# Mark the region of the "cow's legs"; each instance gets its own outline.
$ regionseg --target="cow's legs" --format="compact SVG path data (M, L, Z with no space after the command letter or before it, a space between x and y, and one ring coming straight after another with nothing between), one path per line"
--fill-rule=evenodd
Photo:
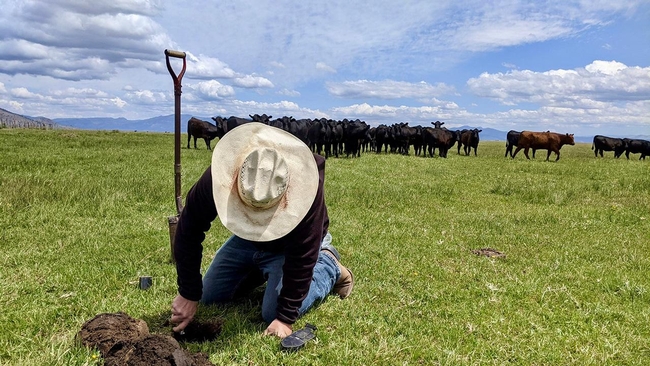
M519 145L516 150L515 148L515 151L513 155L512 153L512 158L514 159L519 151L522 149Z
M527 146L524 150L524 154L528 160L530 160L529 153L529 149Z

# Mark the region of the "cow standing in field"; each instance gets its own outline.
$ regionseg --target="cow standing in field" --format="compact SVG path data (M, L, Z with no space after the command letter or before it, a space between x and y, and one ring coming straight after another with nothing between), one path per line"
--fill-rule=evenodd
M513 159L521 149L524 149L524 153L527 159L531 159L528 154L529 149L545 149L548 151L546 161L549 161L551 152L555 152L557 157L554 161L558 161L560 157L560 150L562 146L566 144L571 145L575 145L574 136L573 134L563 134L551 132L542 132L522 131L519 138L517 148L513 155Z
M475 128L476 129L466 130L460 134L460 141L464 146L464 151L467 157L470 153L473 147L475 156L477 156L477 149L479 142L479 133L483 131ZM459 146L460 149L460 143Z
M190 143L192 136L194 139L194 146L195 150L197 147L196 143L198 138L203 138L206 144L208 150L211 150L211 146L210 142L215 138L221 138L225 133L223 129L219 126L216 126L206 121L204 121L194 117L191 117L188 121L187 127L188 139L187 148L190 149Z
M639 139L630 139L626 138L622 140L624 140L626 147L625 154L627 159L629 159L629 153L641 153L639 160L643 159L644 161L646 156L650 156L650 141Z
M511 130L507 133L506 140L506 150L504 157L508 157L508 153L512 159L513 156L513 147L517 147L518 145L519 137L521 133L521 132L513 130ZM532 157L535 158L536 149L532 148Z
M598 153L603 158L603 151L614 151L615 158L619 158L626 149L627 145L624 139L618 138L614 138L600 135L596 135L593 139L592 148L594 151L595 157L598 157Z
M430 158L434 156L436 147L439 149L439 156L442 158L446 158L449 149L453 147L454 143L458 140L458 132L449 130L445 128L440 127L444 122L435 121L437 122L431 122L435 127L424 127L422 130L424 156L426 157L426 153L428 150Z

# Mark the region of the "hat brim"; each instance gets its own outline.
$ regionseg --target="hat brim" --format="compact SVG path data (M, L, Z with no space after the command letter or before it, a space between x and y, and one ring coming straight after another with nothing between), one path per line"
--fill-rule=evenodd
M301 140L284 130L257 122L250 122L237 127L223 136L214 148L211 169L212 174L213 196L218 215L223 225L235 235L248 240L262 242L274 240L285 236L299 224L311 207L317 193L319 180L318 169L312 152ZM283 157L287 164L289 173L289 183L284 195L276 205L269 209L257 209L246 204L239 197L237 183L239 171L246 157L254 150L262 147L273 148Z

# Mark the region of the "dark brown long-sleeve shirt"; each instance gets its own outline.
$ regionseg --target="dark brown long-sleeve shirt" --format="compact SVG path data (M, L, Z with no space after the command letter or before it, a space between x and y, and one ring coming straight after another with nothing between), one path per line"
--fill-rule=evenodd
M285 259L283 270L282 288L278 298L277 311L277 319L292 325L298 317L298 311L308 291L311 282L313 270L319 254L320 244L328 229L329 221L324 198L324 180L325 160L322 156L314 154L319 174L319 184L316 196L310 210L300 223L286 236L276 240L256 243L259 249L285 253ZM202 277L200 271L203 247L202 243L208 230L218 214L213 200L211 170L210 166L187 194L184 207L180 215L176 230L174 242L174 254L177 269L179 294L188 300L199 301L202 295Z

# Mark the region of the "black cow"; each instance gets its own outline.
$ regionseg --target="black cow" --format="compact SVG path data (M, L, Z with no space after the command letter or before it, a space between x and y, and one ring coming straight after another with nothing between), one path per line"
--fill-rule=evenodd
M192 117L188 120L187 127L188 139L187 148L190 149L190 142L192 137L194 137L194 146L195 150L197 147L196 143L198 138L203 138L206 144L208 150L211 150L211 146L210 142L215 138L221 138L225 134L223 129L219 126L216 126L206 121L204 121L194 117Z
M346 157L352 155L352 157L360 157L361 152L359 143L363 140L365 135L370 127L366 122L358 119L354 121L349 121L345 118L343 121L343 130L344 132L343 137L345 148Z
M465 130L461 134L460 139L460 143L464 144L464 151L467 157L470 153L473 147L475 156L477 156L477 149L479 142L479 133L483 131L476 128L469 130Z
M338 158L343 152L344 138L345 134L344 129L344 122L342 121L328 120L328 124L330 125L331 135L331 140L330 144L332 153Z
M421 131L414 127L410 127L407 122L402 122L394 125L394 132L397 142L399 154L409 155L410 146L415 144L416 155L420 154L419 153L422 138L421 137Z
M331 129L327 121L324 117L319 120L314 120L312 124L309 128L307 134L309 142L308 146L309 146L312 152L316 153L320 155L324 148L325 151L325 157L328 158L331 153Z
M387 154L390 141L390 129L387 125L381 124L377 128L375 132L376 147L375 149L376 153L381 153L383 149Z
M253 122L253 120L246 119L234 116L228 117L230 118L225 119L219 116L211 118L215 121L217 126L221 126L225 133L226 133L235 128L243 124Z
M506 140L506 149L505 156L503 157L508 157L508 153L512 159L513 155L513 147L517 147L519 139L521 132L513 130L511 130L507 133ZM535 158L535 154L536 150L535 148L532 148L532 157Z
M430 158L435 155L435 149L438 148L440 157L446 158L448 150L456 143L457 137L456 131L452 131L445 128L440 128L424 127L422 130L422 134L424 150L424 154L425 158L428 150Z
M601 135L597 135L593 137L592 149L594 153L597 158L599 153L602 158L603 156L603 151L614 151L615 158L619 158L623 153L626 149L626 141L621 138L614 138Z
M271 120L272 116L264 114L262 115L257 114L251 115L249 113L249 116L252 120L254 122L258 122L269 125Z
M629 159L629 153L641 153L639 160L643 159L644 161L646 156L650 156L650 141L639 139L628 139L623 139L626 146L625 154L627 159Z

